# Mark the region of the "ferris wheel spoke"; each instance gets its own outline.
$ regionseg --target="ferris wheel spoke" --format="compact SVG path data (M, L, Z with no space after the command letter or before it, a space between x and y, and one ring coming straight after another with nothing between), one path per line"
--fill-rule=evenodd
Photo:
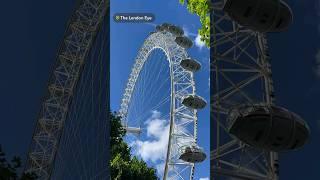
M143 112L137 115L137 119L144 119L148 114L150 110L153 110L157 109L166 103L169 102L170 98L168 95L167 97L157 104L152 107L151 107L147 109ZM141 126L141 123L140 124Z
M137 100L135 101L139 102L139 104L133 106L138 108L143 107L150 107L149 109L151 110L155 109L160 106L168 100L168 97L162 98L160 99L164 99L157 104L152 107L150 105L151 101L157 92L161 90L163 85L167 82L169 78L162 82L162 84L160 85L155 86L156 83L150 83L150 80L148 84L146 83L149 79L153 79L151 80L157 81L158 78L159 80L159 74L163 74L161 72L163 68L161 68L161 71L159 71L158 76L155 78L152 77L154 76L150 76L155 72L151 72L145 73L148 71L143 71L140 75L142 82L142 86L137 86L135 92L136 90ZM163 58L162 56L162 59L159 59L159 53L157 53L157 56L152 57L149 62L157 62L152 64L152 67L157 67L160 61L161 62ZM139 112L137 116L137 119L144 119L140 116L144 117L150 111L147 109L142 109L144 110L136 110L136 112ZM147 88L150 91L146 91ZM158 91L154 91L155 88ZM161 66L162 67L163 67L163 62ZM133 101L132 99L132 104L134 104ZM144 93L145 91L149 93ZM150 68L151 70L154 68ZM137 91L137 89L141 90ZM146 97L148 98L143 98Z
M158 109L159 108L170 100L170 96L165 96L167 97L163 98L162 99L159 103L152 106L150 106L150 102L151 104L150 100L149 103L145 102L141 103L145 105L143 106L140 103L139 107L148 107L147 109L140 110L138 114L137 115L138 118L140 118L147 114L148 112L149 114L149 111ZM148 96L149 99L152 99L152 97Z

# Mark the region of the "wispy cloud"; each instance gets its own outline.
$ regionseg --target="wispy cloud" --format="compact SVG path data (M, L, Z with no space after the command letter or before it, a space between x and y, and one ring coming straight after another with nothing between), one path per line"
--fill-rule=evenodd
M209 180L209 177L205 177L203 178L199 178L199 180Z
M161 117L161 113L158 111L152 111L152 114L150 118L145 122L148 140L137 140L130 144L135 147L135 154L141 157L144 161L151 162L154 164L158 174L160 176L163 174L164 166L163 160L165 159L167 151L168 140L169 136L169 124L167 120L159 118Z
M201 48L205 47L205 42L201 40L201 37L199 33L195 39L195 44L199 49L203 49Z
M195 33L190 32L188 28L185 26L183 26L184 34L185 36L190 37L197 37L197 34Z
M196 47L197 47L201 50L203 47L207 47L205 45L205 42L202 41L201 38L200 34L191 32L186 26L183 26L184 34L186 36L193 39L194 42Z

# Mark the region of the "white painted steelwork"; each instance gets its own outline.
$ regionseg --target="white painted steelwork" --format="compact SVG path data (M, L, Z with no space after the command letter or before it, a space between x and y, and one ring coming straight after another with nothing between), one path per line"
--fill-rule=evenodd
M197 143L197 110L184 106L182 103L183 98L188 95L195 95L196 90L193 76L193 72L188 71L181 67L180 64L181 60L189 58L185 48L178 45L175 41L176 36L168 31L158 31L149 34L149 36L145 41L138 53L124 92L120 109L119 114L121 117L123 126L131 133L132 128L137 130L137 127L129 127L129 123L127 117L130 112L128 112L132 95L134 92L138 77L142 76L140 73L144 67L145 62L149 60L149 56L152 51L159 49L164 52L169 63L170 79L170 124L169 137L163 179L193 179L194 171L194 163L185 162L179 158L181 154L180 148L186 145ZM187 127L193 126L193 131L185 131L181 134L181 130ZM162 29L162 26L157 26L157 29Z
M270 152L256 149L245 144L229 133L227 127L227 120L231 109L242 104L260 104L264 106L272 106L274 99L274 93L270 61L267 44L266 35L243 27L235 22L223 11L224 0L213 0L210 4L212 12L211 15L211 96L211 121L213 128L211 128L211 143L212 149L210 158L211 160L211 178L215 180L233 178L251 180L278 180L278 157L277 153Z

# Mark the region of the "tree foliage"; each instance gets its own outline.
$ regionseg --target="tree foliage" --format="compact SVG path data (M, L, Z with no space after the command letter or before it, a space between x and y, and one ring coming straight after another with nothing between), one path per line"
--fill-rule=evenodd
M210 9L210 0L179 0L182 5L187 5L187 8L191 14L196 14L200 17L200 21L202 25L201 29L197 30L200 32L198 32L201 37L201 40L205 42L206 46L209 47L210 45L210 15L209 17Z
M34 180L38 177L35 174L31 173L23 173L19 175L18 170L22 167L21 158L14 156L11 161L7 161L6 157L4 156L6 155L3 151L1 145L0 146L0 180L18 180L16 179L25 180Z
M144 161L140 160L136 157L131 157L130 149L126 143L123 139L126 132L122 127L120 119L115 113L110 113L111 127L110 139L111 155L110 165L111 175L111 180L128 180L132 179L157 180L156 171L154 168L149 168Z

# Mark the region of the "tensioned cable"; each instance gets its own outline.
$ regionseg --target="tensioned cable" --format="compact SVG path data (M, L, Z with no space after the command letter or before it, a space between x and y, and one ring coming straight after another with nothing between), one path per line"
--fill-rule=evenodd
M128 118L137 118L138 121L144 118L149 114L151 110L154 110L169 100L168 96L166 97L161 101L157 101L157 104L154 104L154 96L162 97L161 94L169 93L170 89L167 89L167 92L157 93L163 88L170 78L169 73L170 72L164 73L164 69L169 69L169 66L164 55L165 54L155 52L156 50L150 54L149 58L141 71L135 87L129 107L130 114ZM138 122L137 126L141 125L141 122ZM160 76L164 76L161 80Z
M67 117L64 131L60 143L56 158L55 167L51 177L55 179L107 179L108 177L106 173L108 151L107 144L108 137L106 115L108 113L106 108L107 100L107 89L106 85L107 61L108 53L107 55L108 42L107 38L108 34L107 28L103 26L95 42L87 59L86 60L83 72L79 80Z
M149 55L142 69L136 82L134 90L129 105L127 118L130 126L141 128L142 134L138 138L130 136L126 140L130 142L137 140L144 142L145 141L152 141L157 139L149 139L146 134L147 126L146 121L150 119L152 115L152 111L159 111L160 115L159 119L166 120L166 124L167 126L169 123L170 93L170 75L169 70L170 70L168 58L164 52L160 49L154 49ZM166 159L157 159L158 163L164 162Z

